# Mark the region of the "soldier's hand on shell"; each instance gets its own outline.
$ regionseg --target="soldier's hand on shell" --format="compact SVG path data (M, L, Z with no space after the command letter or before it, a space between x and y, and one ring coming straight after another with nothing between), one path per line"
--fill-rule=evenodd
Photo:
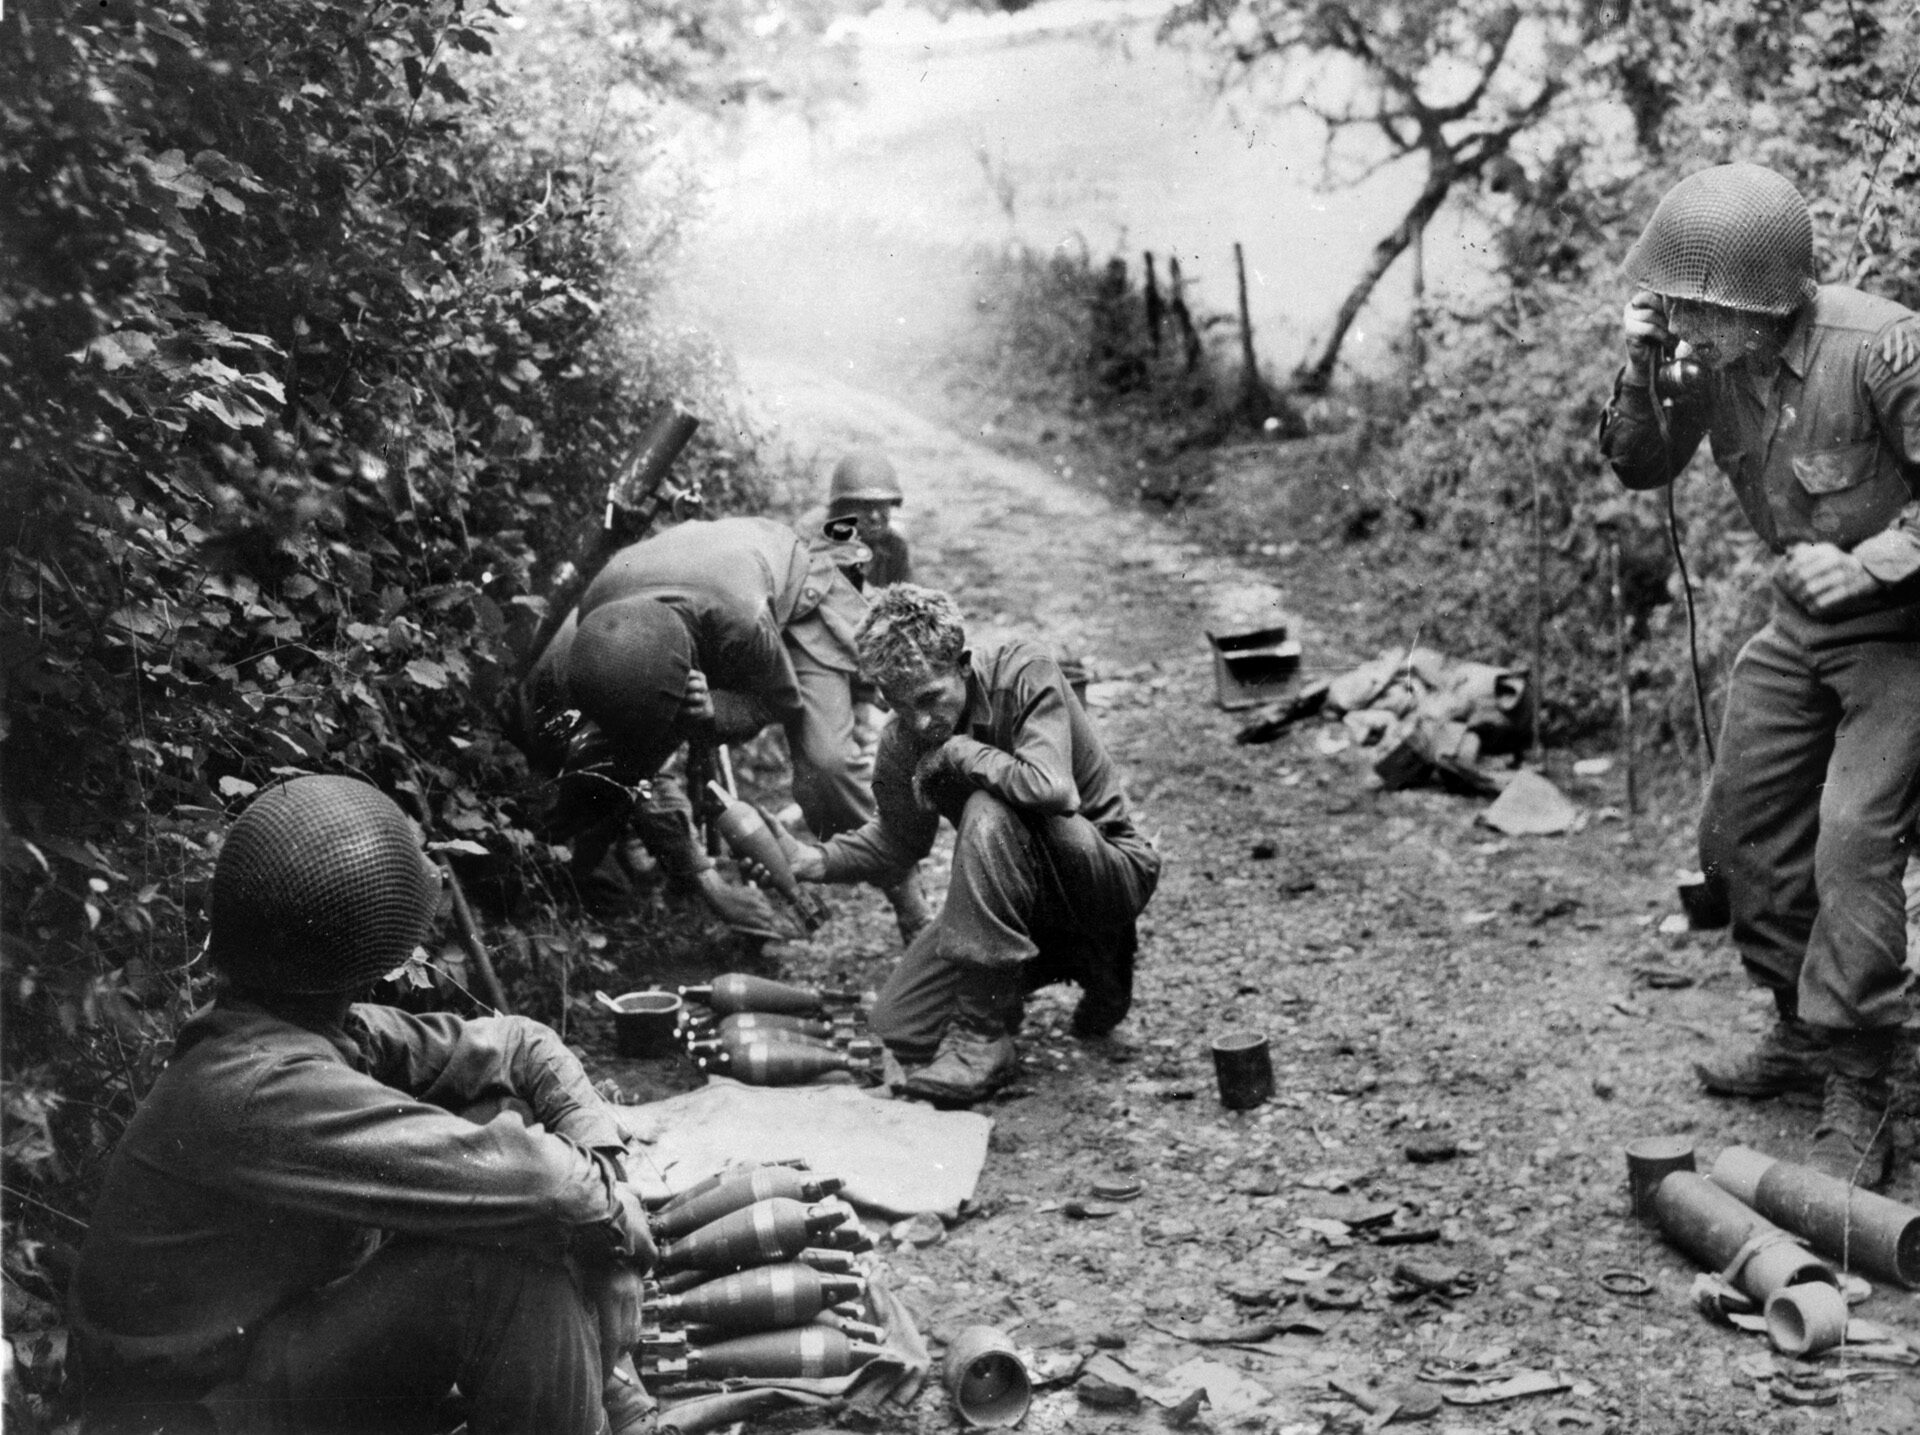
M825 864L823 849L814 845L796 842L788 850L789 866L796 880L806 882L819 882L823 880ZM740 857L737 861L741 873L758 886L769 887L773 885L772 875L764 865L750 858Z

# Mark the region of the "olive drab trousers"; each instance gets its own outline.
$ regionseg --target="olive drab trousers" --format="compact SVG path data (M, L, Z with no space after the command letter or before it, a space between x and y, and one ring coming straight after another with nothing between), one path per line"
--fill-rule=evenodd
M1732 673L1720 745L1700 829L1702 867L1726 879L1734 941L1751 975L1762 985L1797 999L1799 1019L1819 1028L1862 1030L1896 1027L1907 1018L1909 985L1903 878L1920 814L1920 641L1809 642L1800 625L1777 616L1743 648Z
M1156 852L1131 830L1109 835L1083 816L1022 813L984 790L967 797L957 829L946 900L937 918L915 938L878 995L869 1023L876 1035L905 1060L932 1054L949 1018L957 1014L1005 1021L1017 1012L1022 994L1054 980L1077 981L1095 1002L1108 1004L1109 1025L1124 1016L1130 1000L1136 919L1154 892L1161 862Z

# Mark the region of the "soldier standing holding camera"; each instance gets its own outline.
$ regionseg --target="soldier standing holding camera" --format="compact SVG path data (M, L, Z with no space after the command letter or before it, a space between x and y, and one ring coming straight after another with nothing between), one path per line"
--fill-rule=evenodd
M1635 290L1623 314L1628 358L1602 420L1600 447L1625 486L1645 490L1675 481L1704 437L1758 535L1778 557L1771 619L1737 657L1699 837L1702 869L1727 886L1734 941L1751 976L1774 995L1779 1020L1750 1051L1695 1067L1707 1091L1757 1098L1810 1089L1824 1100L1808 1164L1866 1186L1890 1177L1889 1080L1904 1052L1909 1000L1902 877L1920 813L1920 316L1887 299L1814 280L1812 217L1789 180L1757 164L1726 164L1691 174L1668 191L1625 262Z

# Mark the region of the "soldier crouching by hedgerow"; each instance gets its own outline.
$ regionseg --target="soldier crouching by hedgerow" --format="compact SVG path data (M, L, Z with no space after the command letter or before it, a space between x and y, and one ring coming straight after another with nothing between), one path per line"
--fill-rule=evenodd
M810 828L821 838L858 827L872 814L872 800L854 739L854 632L867 606L837 567L835 547L811 545L787 526L759 516L687 521L628 546L611 557L534 665L528 685L536 711L576 709L592 723L591 750L610 770L615 781L576 789L585 799L547 818L557 835L577 824L576 853L596 857L628 819L671 880L700 892L716 913L740 931L790 936L759 892L725 883L694 837L692 800L681 784L661 774L662 765L684 747L689 759L778 723L787 737L795 799ZM907 940L928 920L916 875L908 872L884 890ZM632 811L615 802L609 824L593 794L644 783L651 789Z
M1666 194L1625 262L1634 290L1622 317L1628 357L1603 420L1601 446L1621 482L1639 490L1674 482L1705 437L1755 531L1778 558L1770 622L1744 646L1731 672L1720 741L1699 832L1702 869L1727 887L1733 939L1751 977L1772 993L1779 1019L1754 1048L1696 1066L1707 1091L1756 1098L1809 1089L1824 1099L1808 1163L1839 1178L1877 1187L1890 1177L1892 1080L1909 1060L1910 985L1902 880L1920 814L1920 317L1893 301L1815 279L1811 213L1788 178L1755 164L1724 164L1689 175Z
M1055 981L1074 980L1085 989L1071 1024L1077 1038L1103 1039L1130 1010L1137 943L1136 920L1156 888L1161 858L1135 826L1106 748L1053 657L1024 639L970 649L957 605L943 593L903 583L879 593L856 638L862 672L895 713L881 740L873 786L877 814L863 827L801 852L794 875L816 883L873 880L910 869L931 850L942 817L957 831L944 908L910 946L880 992L870 1025L910 1072L904 1091L947 1105L976 1102L1006 1083L1018 1069L1014 1040L1026 993Z
M446 1398L457 1383L469 1431L593 1435L637 1429L650 1406L625 1352L640 1336L640 1285L656 1254L640 1201L624 1182L622 1130L553 1031L526 1018L417 1016L355 1000L427 937L441 885L412 825L387 796L354 778L313 775L265 789L230 829L212 878L210 960L225 982L217 998L182 1027L168 1064L120 1140L93 1212L72 1292L72 1320L91 1432L325 1432L447 1428Z

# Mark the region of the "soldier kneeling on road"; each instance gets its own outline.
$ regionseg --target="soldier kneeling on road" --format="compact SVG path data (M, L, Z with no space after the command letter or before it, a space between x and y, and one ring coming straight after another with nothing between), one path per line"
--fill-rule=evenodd
M880 592L856 637L860 667L895 713L882 738L873 781L876 815L862 827L802 851L793 868L802 881L871 881L909 870L930 851L943 816L957 832L945 905L913 942L879 994L870 1025L903 1064L920 1066L906 1079L905 1092L948 1105L976 1102L1006 1083L1018 1069L1014 1041L1025 994L1054 981L1075 980L1085 989L1071 1026L1080 1039L1107 1038L1131 1008L1137 918L1155 890L1161 858L1135 826L1106 748L1053 657L1025 639L969 649L959 609L944 593L904 583Z
M448 1396L457 1384L469 1430L587 1435L638 1428L650 1406L625 1352L640 1336L640 1278L656 1255L641 1203L624 1182L622 1130L570 1051L549 1028L527 1019L418 1016L354 1000L427 937L441 885L410 822L387 796L354 778L313 775L266 789L231 828L212 878L210 959L225 981L215 1001L182 1027L169 1062L119 1142L91 1220L73 1288L73 1332L87 1391L86 1429L97 1432L326 1432L450 1428Z

